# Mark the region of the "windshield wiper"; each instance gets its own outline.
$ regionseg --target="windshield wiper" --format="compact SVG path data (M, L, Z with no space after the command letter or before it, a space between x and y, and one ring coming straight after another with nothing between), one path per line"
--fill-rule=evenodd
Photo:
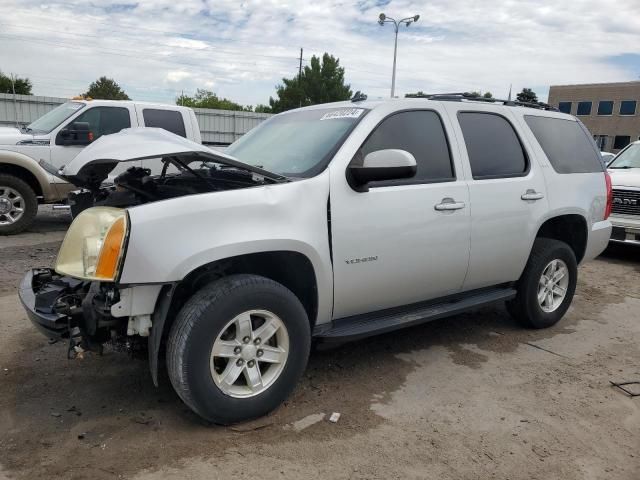
M610 166L607 168L614 169L625 169L640 168L640 167L636 167L627 165L623 166Z

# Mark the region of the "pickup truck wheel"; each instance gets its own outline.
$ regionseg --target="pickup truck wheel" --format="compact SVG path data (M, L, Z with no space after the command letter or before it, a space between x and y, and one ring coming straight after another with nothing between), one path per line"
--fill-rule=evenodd
M10 175L0 175L0 235L9 235L18 233L30 226L37 212L37 198L35 193L31 187L21 179Z
M574 252L566 243L554 239L538 238L535 242L528 262L517 286L517 294L514 300L507 302L507 307L511 315L528 327L535 328L545 328L554 325L564 316L570 305L575 292L577 280L577 264Z
M207 285L190 298L180 311L170 331L167 347L167 363L170 380L178 395L197 414L214 423L229 424L262 416L276 408L288 397L305 369L310 349L310 328L306 311L296 296L284 286L264 277L243 274L225 277Z

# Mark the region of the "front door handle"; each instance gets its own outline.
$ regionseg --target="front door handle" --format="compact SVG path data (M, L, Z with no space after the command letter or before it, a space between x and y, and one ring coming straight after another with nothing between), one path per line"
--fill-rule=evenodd
M528 189L522 196L521 194L521 199L527 201L532 201L539 200L543 198L544 198L544 194L537 192L533 189Z
M465 207L465 202L457 202L452 198L447 197L443 199L441 203L434 205L435 210L440 211L446 211L457 210L461 209Z

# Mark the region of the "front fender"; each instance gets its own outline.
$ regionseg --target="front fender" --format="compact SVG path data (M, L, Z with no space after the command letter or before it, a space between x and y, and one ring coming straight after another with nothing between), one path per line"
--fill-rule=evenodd
M120 282L126 284L163 283L179 282L200 266L223 259L248 254L275 251L297 252L307 257L312 264L317 281L319 305L317 323L330 320L333 300L332 274L327 215L329 191L328 172L313 178L287 183L188 196L147 204L129 209L131 228L126 256Z
M0 164L5 164L17 166L27 171L35 177L41 188L45 201L55 201L61 199L56 188L51 176L40 167L37 160L29 156L22 153L10 150L0 150Z

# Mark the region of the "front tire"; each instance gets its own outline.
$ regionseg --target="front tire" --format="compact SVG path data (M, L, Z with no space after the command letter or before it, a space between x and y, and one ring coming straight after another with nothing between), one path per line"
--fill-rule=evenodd
M284 286L264 277L243 274L225 277L207 285L190 298L181 309L170 331L167 348L168 373L175 391L192 410L207 420L220 424L231 424L265 415L280 405L292 391L305 369L310 349L310 328L306 311L296 296Z
M507 302L507 307L510 315L529 328L546 328L554 325L564 316L570 305L575 292L577 281L577 262L573 250L565 243L558 240L546 238L537 238L534 243L530 257L523 273L517 285L517 294L514 300Z
M21 232L31 225L37 213L38 204L36 195L33 189L25 182L21 179L10 175L0 175L0 235L13 235Z

